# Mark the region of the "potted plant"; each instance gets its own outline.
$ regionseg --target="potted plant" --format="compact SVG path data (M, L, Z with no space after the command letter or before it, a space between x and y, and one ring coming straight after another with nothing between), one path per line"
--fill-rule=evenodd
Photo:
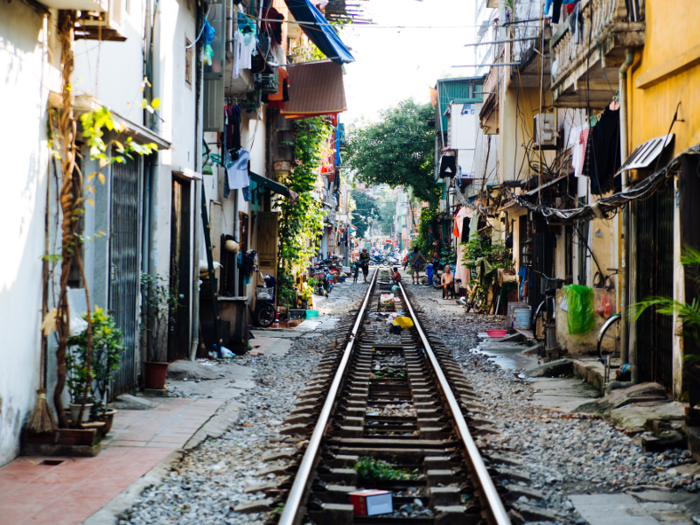
M179 306L179 297L171 292L167 278L161 275L142 274L141 279L142 315L143 319L142 328L146 334L146 353L147 357L144 363L144 387L150 389L164 389L168 365L167 358L167 334L174 330L174 314Z
M94 379L95 387L98 394L93 411L97 420L105 422L103 433L107 434L111 429L117 410L107 407L106 402L109 389L115 371L119 369L122 354L125 349L123 342L123 332L117 328L113 317L98 307L93 314L92 322L93 340L92 374Z
M114 371L118 370L124 346L122 341L123 333L117 328L113 317L98 307L91 316L92 334L92 357L90 374L94 382L89 386L90 390L96 389L97 397L89 391L88 396L91 402L85 406L81 423L87 421L89 415L92 420L105 422L103 433L106 434L111 429L113 418L117 411L108 409L106 402L109 387ZM71 352L67 353L68 385L72 402L70 406L72 419L75 423L84 393L87 368L85 364L87 352L87 328L78 334L69 337L68 344L71 348ZM87 321L87 313L83 316Z
M79 334L69 337L67 344L69 348L65 355L66 373L66 383L69 393L71 401L69 405L72 424L76 426L80 423L87 422L94 404L91 392L91 385L88 385L86 380L88 372L87 361L87 328ZM77 422L82 405L86 387L88 391L87 401L83 410L81 421Z

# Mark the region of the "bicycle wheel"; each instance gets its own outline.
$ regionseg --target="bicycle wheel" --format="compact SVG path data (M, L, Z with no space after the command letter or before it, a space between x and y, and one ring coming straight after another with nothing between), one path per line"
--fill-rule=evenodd
M274 307L270 304L264 304L258 311L257 318L259 325L266 328L272 325L276 319L276 315L277 313Z
M605 323L598 334L597 351L598 355L601 359L606 355L614 354L615 352L619 352L620 344L620 314L613 314Z
M540 342L545 340L546 334L546 302L542 301L538 307L532 322L533 332L534 337L536 341Z

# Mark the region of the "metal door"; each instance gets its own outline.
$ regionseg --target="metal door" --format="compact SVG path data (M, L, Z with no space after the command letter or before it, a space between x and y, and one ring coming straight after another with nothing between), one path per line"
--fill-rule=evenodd
M109 309L115 319L116 325L123 333L123 341L125 348L121 361L119 370L115 372L110 393L110 400L119 394L131 391L136 388L136 359L138 343L139 325L138 321L140 284L141 214L140 198L141 194L141 159L136 159L112 165L110 213L110 242L109 246L110 266Z
M636 252L637 274L637 300L641 301L652 296L662 296L671 297L673 293L673 198L670 188L663 188L648 199L636 202L636 221L637 243L633 248ZM673 335L672 316L660 315L652 308L644 313L636 323L637 337L637 361L641 381L655 381L671 390L673 378L672 347Z

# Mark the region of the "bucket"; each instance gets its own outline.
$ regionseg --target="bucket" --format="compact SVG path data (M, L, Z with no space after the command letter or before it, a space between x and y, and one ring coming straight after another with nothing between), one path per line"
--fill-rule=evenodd
M515 328L529 330L531 321L531 309L527 308L518 308L514 310L514 323L513 327Z

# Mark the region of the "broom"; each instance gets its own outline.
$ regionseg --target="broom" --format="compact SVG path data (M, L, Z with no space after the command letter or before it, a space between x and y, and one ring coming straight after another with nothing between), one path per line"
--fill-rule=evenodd
M47 313L48 280L49 274L48 262L45 257L43 264L43 282L42 313L44 317L42 325L41 342L41 387L37 391L38 398L33 412L27 424L27 429L32 432L37 433L44 433L53 431L57 428L57 424L52 412L47 401L47 380L46 365L47 337L55 328L56 308ZM48 213L46 213L45 226L45 253L48 254L49 220ZM49 192L47 186L47 202L48 204Z

